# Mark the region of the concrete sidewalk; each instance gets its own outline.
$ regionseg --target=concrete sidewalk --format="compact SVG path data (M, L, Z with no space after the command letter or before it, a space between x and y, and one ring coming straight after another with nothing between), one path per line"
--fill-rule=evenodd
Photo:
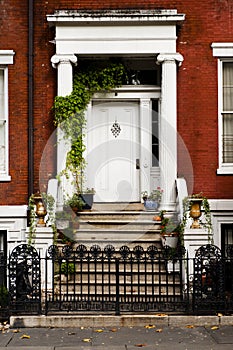
M14 325L3 327L0 337L0 350L6 349L11 350L21 349L28 350L73 350L77 349L92 350L99 350L103 349L112 350L130 350L140 348L146 349L183 350L200 350L205 349L210 350L233 349L233 325L224 325L219 322L215 323L216 319L211 316L198 317L178 316L170 316L170 325L165 323L166 316L151 317L152 323L143 323L150 318L143 318L134 317L134 322L141 323L140 325L130 326L109 325L104 327L96 321L96 325L92 327L85 325L80 326L76 318L77 325L72 327L36 327L34 328L16 327L16 319ZM123 322L122 316L117 320ZM69 323L68 319L63 318L63 322L67 321ZM197 323L201 324L201 319L203 324L198 326ZM29 318L33 321L33 315Z

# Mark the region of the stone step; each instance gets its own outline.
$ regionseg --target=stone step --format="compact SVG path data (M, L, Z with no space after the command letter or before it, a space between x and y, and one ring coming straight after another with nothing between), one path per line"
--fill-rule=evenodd
M109 221L107 220L115 221L113 220L120 221L149 221L153 221L154 216L155 218L159 214L155 212L150 212L128 211L100 211L102 212L94 211L80 211L82 212L78 212L77 216L79 220L87 221L96 220Z
M80 219L79 222L79 228L82 229L90 229L94 230L99 229L108 229L124 231L127 230L141 230L146 232L149 231L155 231L160 232L160 225L152 221L148 220L139 221L119 220L101 220L97 219L87 220Z
M100 245L102 247L111 244L118 247L123 245L130 244L139 244L147 247L153 244L159 247L161 246L160 231L131 230L125 230L103 229L94 229L96 230L88 229L82 229L75 232L74 237L75 242L79 244L83 244L89 247L90 246L96 244Z
M98 203L94 202L92 208L93 211L143 211L145 210L144 207L143 203L137 202L131 202L133 203L125 202L114 202L102 203Z

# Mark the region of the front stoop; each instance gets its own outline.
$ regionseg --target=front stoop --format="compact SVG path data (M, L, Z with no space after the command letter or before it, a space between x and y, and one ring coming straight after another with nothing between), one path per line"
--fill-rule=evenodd
M78 213L79 228L75 234L75 241L79 244L83 244L87 246L97 244L103 247L109 244L111 244L117 247L124 245L135 245L137 244L142 246L146 249L150 245L155 245L159 248L161 247L160 236L160 222L152 220L159 212L147 212L143 210L133 210L139 207L143 209L142 203L127 204L127 210L123 209L123 205L126 209L126 204L113 203L108 205L102 203L99 207L100 210L84 211Z

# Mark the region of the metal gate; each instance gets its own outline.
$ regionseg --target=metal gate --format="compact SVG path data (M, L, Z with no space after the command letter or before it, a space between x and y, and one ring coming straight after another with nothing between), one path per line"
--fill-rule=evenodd
M189 304L188 299L188 295L183 292L183 261L181 256L170 260L153 245L144 250L142 246L137 245L131 249L127 246L116 248L111 245L107 245L103 250L97 244L89 248L83 245L79 245L74 251L70 246L65 246L61 251L55 246L51 246L48 251L48 255L46 259L48 274L51 270L53 284L49 290L47 287L45 295L46 302L45 306L46 314L57 312L94 312L98 311L117 314L129 312L145 312L187 310Z
M40 257L36 249L29 245L23 244L14 248L10 255L9 262L9 288L10 304L9 308L10 314L41 314L41 294L40 271Z
M226 313L228 312L232 312L233 308L233 251L232 246L228 248L228 257L224 256L219 248L213 245L207 244L209 245L202 246L197 250L194 261L193 299L193 313L203 313L208 314L220 312Z

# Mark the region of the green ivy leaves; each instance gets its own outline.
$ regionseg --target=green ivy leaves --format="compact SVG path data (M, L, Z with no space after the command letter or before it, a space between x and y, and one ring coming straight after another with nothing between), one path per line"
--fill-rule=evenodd
M125 67L121 64L115 63L111 63L104 66L98 67L95 65L90 65L81 70L77 71L73 80L73 90L71 94L65 97L59 96L55 97L53 108L54 112L54 122L55 126L59 126L63 132L63 136L71 145L71 150L67 153L66 164L66 168L62 173L68 176L69 170L73 174L76 185L79 187L78 177L82 174L85 166L85 161L83 154L85 147L83 140L86 125L85 114L86 109L94 93L102 91L108 91L114 88L121 86L127 78Z

